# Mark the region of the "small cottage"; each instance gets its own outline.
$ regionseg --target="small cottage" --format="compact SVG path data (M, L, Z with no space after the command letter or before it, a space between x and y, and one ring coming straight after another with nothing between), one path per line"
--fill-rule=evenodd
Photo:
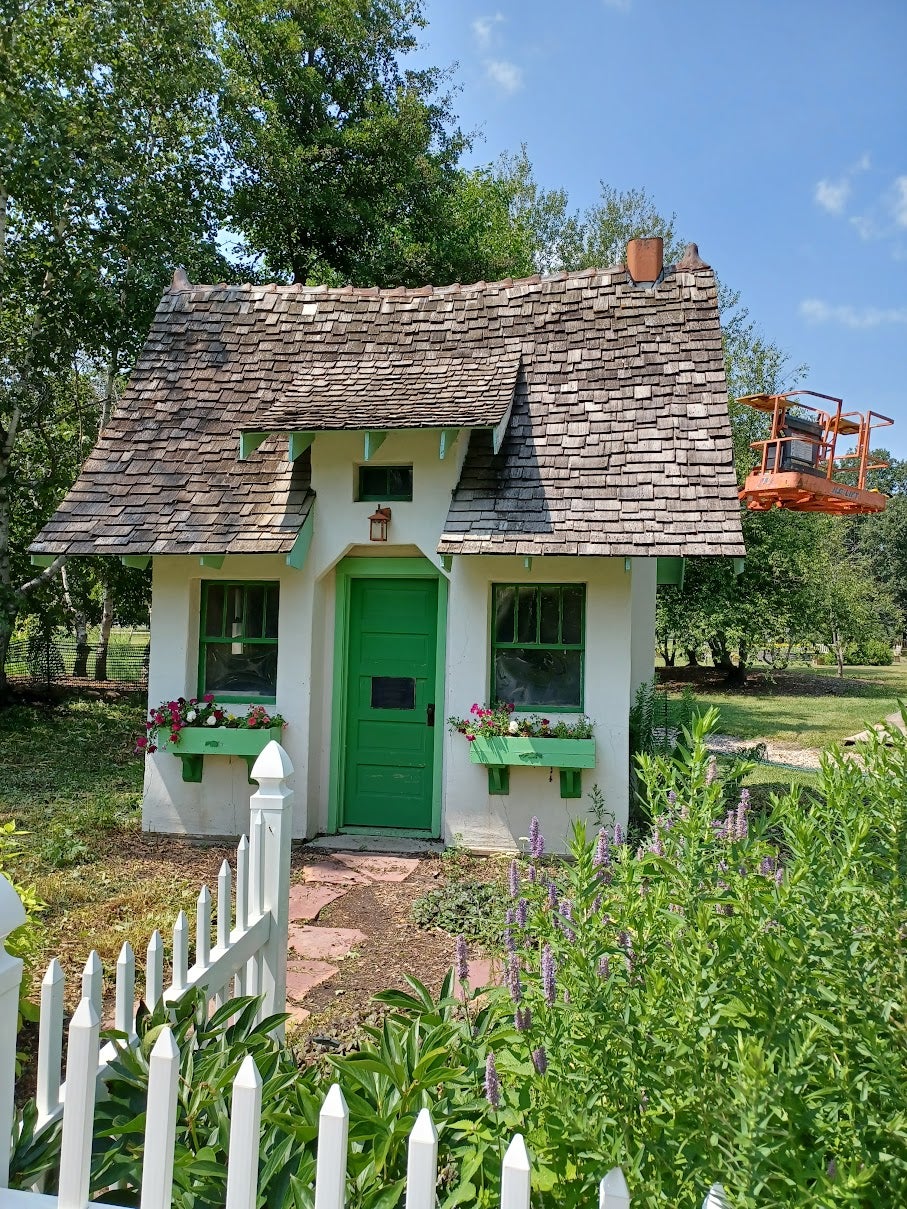
M259 703L287 719L282 739L296 769L296 836L346 832L437 838L481 851L514 849L534 814L557 847L597 784L617 822L628 815L628 716L635 692L652 674L656 583L676 581L685 555L743 556L714 273L691 244L680 263L631 274L625 267L444 288L382 289L191 285L181 270L165 294L123 400L68 496L31 547L37 560L60 554L121 556L128 565L153 565L149 701L210 694L236 713ZM146 758L143 820L149 830L207 835L236 835L248 819L248 749L216 742L213 732L190 752L161 749ZM494 757L477 750L446 721L497 699L555 724L589 716L593 740Z

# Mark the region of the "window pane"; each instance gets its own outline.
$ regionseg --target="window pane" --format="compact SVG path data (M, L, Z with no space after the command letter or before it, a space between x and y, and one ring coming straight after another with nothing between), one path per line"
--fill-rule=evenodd
M497 699L512 703L519 709L553 707L578 710L582 708L582 694L581 675L582 651L562 651L527 648L513 648L495 651L495 685Z
M388 470L389 483L388 488L388 498L400 500L411 500L413 493L412 487L413 481L413 473L411 467L393 467Z
M540 625L540 642L548 644L558 644L560 640L560 609L561 589L557 587L541 587L540 592L541 602Z
M277 640L278 635L279 591L278 585L272 585L268 587L267 596L265 630L264 637Z
M263 636L265 589L263 585L251 585L246 591L246 613L244 623L244 637L249 638L259 638Z
M563 588L563 617L562 640L564 644L578 644L582 643L583 627L583 606L585 590L584 585L576 585Z
M388 484L386 467L364 466L359 468L359 494L361 499L371 499L386 496Z
M538 593L535 587L518 587L517 629L517 642L532 643L537 642L537 609Z
M496 586L495 591L495 641L509 643L514 642L515 600L516 591L514 587L506 586Z
M230 643L208 643L205 652L205 691L217 694L227 692L272 696L276 694L277 648L273 645Z
M205 636L223 636L224 587L219 584L208 584L205 588L205 615L203 632Z
M415 709L416 684L415 679L403 677L371 677L371 709L394 709L411 711Z

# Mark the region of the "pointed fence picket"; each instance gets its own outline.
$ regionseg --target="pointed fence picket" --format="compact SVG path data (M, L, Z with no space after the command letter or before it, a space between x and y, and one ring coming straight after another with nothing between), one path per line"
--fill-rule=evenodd
M174 924L171 984L165 987L162 936L155 930L146 949L145 996L149 1006L173 1001L191 987L204 987L210 1000L225 1003L230 985L244 993L263 992L262 1016L284 1010L290 863L290 794L285 781L293 769L283 749L272 741L258 759L252 774L261 787L251 798L251 840L239 840L234 899L230 866L224 861L217 877L216 943L211 948L212 900L207 886L200 891L196 905L195 962L189 967L189 921L182 911ZM36 1096L39 1128L63 1117L57 1195L8 1190L10 1143L15 1119L14 1084L16 1027L22 961L9 955L3 942L25 919L24 908L8 880L0 873L0 1209L87 1209L95 1106L102 1080L117 1049L112 1043L100 1047L103 972L97 952L91 952L81 978L81 1000L69 1024L65 1083L61 1083L64 1021L64 975L58 960L52 960L42 981ZM140 1209L169 1209L172 1200L180 1057L170 1026L161 1029L150 1055L143 1166L140 1179ZM258 1202L262 1078L250 1054L234 1079L229 1115L226 1209L255 1209ZM313 1209L345 1209L350 1112L337 1083L326 1095L319 1117ZM420 1109L408 1140L405 1209L435 1209L438 1174L438 1134L428 1108ZM531 1160L521 1134L510 1138L501 1167L500 1209L529 1209L532 1178ZM135 1044L135 957L128 943L123 946L116 965L114 1025L127 1044ZM599 1209L629 1209L630 1197L622 1171L614 1167L599 1184ZM728 1209L723 1187L712 1184L702 1209ZM110 1206L116 1190L109 1190L104 1201ZM233 900L236 922L230 927Z

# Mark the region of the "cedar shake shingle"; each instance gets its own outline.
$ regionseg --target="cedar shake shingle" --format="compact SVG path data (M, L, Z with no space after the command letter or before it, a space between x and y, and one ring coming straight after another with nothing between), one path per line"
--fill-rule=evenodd
M121 554L287 553L312 506L310 450L290 464L283 436L272 435L242 463L237 457L241 431L470 427L468 451L438 549L444 554L743 555L714 274L708 268L680 266L653 289L636 288L623 268L416 291L286 286L196 286L165 293L122 402L66 499L31 547L34 553ZM494 455L491 431L513 407L502 448Z

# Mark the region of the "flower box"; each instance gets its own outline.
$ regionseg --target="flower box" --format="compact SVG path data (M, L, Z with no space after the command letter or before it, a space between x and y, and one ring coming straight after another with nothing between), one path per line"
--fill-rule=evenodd
M469 744L471 762L488 765L489 793L495 795L509 794L509 766L536 766L560 770L561 798L579 798L582 793L580 769L595 767L595 739L555 738L536 738L521 736L500 736L488 737L478 736Z
M250 785L252 768L258 756L272 739L280 741L282 733L282 726L257 729L241 728L184 726L179 732L179 742L173 743L168 739L160 743L160 750L170 752L182 761L182 780L197 783L202 781L204 757L209 756L235 756L245 759L248 767Z

